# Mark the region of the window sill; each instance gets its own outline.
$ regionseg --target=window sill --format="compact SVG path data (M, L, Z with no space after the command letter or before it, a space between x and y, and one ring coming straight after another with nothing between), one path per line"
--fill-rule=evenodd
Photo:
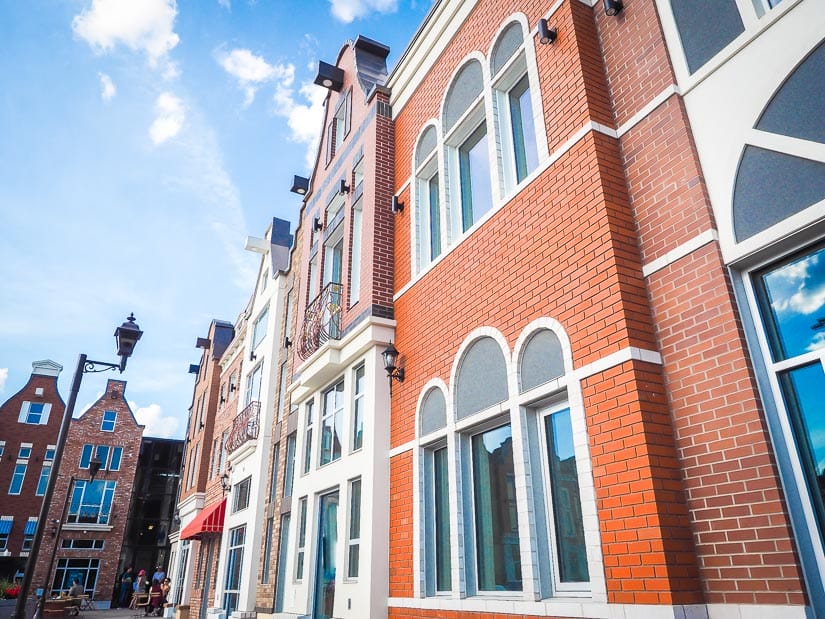
M90 523L66 523L61 528L66 531L96 531L107 532L113 530L113 525Z

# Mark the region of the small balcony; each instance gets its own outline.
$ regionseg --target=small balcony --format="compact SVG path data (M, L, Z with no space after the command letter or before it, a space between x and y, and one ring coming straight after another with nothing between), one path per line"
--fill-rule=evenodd
M308 358L324 344L328 339L338 339L340 335L341 320L342 284L335 282L331 282L326 285L318 296L310 302L307 307L298 340L298 354L304 360Z
M248 441L257 439L259 431L259 424L260 402L256 401L251 401L242 412L237 415L233 421L231 430L227 438L226 447L227 454L235 451Z

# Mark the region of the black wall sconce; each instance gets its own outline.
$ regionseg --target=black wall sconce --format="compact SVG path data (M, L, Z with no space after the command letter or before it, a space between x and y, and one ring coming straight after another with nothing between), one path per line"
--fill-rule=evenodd
M391 204L391 211L395 214L402 212L404 209L404 203L399 200L397 196L393 196Z
M292 346L292 342L288 336L284 336L283 346L284 348L288 348Z
M190 364L189 367L188 373L193 374L198 374L201 367L197 364Z
M339 185L339 195L343 195L349 193L350 189L350 186L346 184L346 180L345 179L341 179Z
M399 382L403 382L405 377L405 369L398 367L398 361L399 353L392 343L391 341L382 353L385 369L390 380L394 379Z
M236 391L236 385L232 384L230 384L229 387L229 391L230 393Z
M220 405L223 405L226 401L226 397L225 399L222 395L219 400Z
M605 12L607 16L614 16L620 13L624 8L622 0L603 0L604 8Z
M543 18L539 20L538 26L539 42L542 44L552 44L557 38L558 33L556 28L550 28L547 19Z
M335 66L319 60L318 72L314 80L314 83L325 88L338 92L342 89L344 78L344 71Z
M323 228L323 224L320 219L319 217L314 217L313 222L313 227L314 231L318 232L322 230Z
M251 350L250 353L250 361L254 361L258 358L257 357L254 351Z
M293 179L293 183L290 189L291 192L301 195L305 195L308 191L308 187L309 179L301 176L295 175Z

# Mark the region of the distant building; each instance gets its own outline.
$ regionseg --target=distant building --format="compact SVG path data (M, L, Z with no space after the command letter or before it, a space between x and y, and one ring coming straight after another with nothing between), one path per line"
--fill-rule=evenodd
M32 542L38 516L50 473L65 405L57 390L57 377L64 367L50 360L32 362L32 374L24 387L0 406L0 578L10 578L24 569Z

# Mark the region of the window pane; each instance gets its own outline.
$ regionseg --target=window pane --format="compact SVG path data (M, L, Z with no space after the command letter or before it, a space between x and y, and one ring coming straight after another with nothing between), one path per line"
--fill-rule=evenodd
M485 213L492 208L491 180L488 155L486 125L482 123L459 149L459 160L463 231L467 230Z
M517 516L511 430L509 424L501 427L472 437L473 480L476 529L476 546L479 590L503 590L522 591L519 536Z
M122 457L123 447L114 447L112 453L111 461L110 466L110 470L115 471L119 471Z
M556 540L559 569L559 578L561 582L585 582L589 580L578 477L574 449L572 428L569 408L545 417L545 424Z
M440 213L438 185L440 176L436 174L427 181L428 195L429 219L430 259L436 258L441 252Z
M450 525L449 513L448 453L447 447L434 451L433 456L435 531L435 565L436 591L449 591L451 587Z
M517 181L522 181L530 172L536 168L538 162L532 104L530 93L528 77L524 75L508 94L510 106L512 137L513 141Z
M784 397L790 414L802 465L809 487L820 525L820 531L825 531L825 417L822 413L822 394L825 394L825 373L820 363L816 362L781 374L780 380Z
M291 496L292 492L295 452L296 435L293 433L287 437L287 444L284 481L284 491L283 496L286 497Z
M825 246L802 257L783 264L760 275L757 279L757 289L762 315L775 360L786 359L825 347Z
M353 450L357 450L361 448L363 444L364 406L364 394L365 368L362 366L355 371L355 393L353 411Z

